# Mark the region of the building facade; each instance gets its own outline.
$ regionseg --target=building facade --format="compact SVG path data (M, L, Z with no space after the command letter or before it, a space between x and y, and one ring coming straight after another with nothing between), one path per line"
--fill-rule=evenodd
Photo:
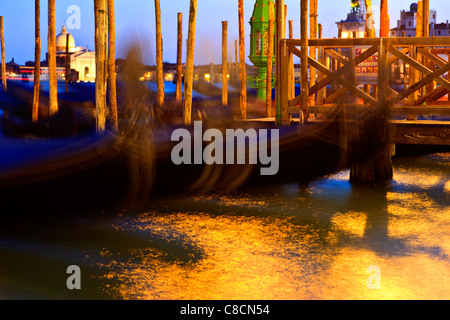
M390 30L391 37L416 37L417 15L418 7L417 3L411 3L409 11L403 10L400 13L400 20L397 21L397 27ZM450 27L448 19L445 23L437 23L437 10L430 10L429 13L430 30L429 37L450 36Z

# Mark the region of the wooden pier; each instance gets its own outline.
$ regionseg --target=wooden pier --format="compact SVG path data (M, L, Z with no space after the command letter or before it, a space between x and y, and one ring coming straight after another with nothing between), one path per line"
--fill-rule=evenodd
M282 76L279 81L281 117L286 125L300 120L302 113L306 114L306 123L325 121L329 120L329 116L339 107L345 108L346 121L355 121L365 112L379 108L389 116L390 131L389 144L419 144L450 145L450 102L448 96L450 85L448 74L450 67L450 37L429 37L427 38L359 38L337 39L312 39L308 41L309 52L307 64L309 70L307 75L302 75L301 79L307 79L308 90L302 90L300 95L294 97L292 88L294 84L289 76L294 68L292 61L293 54L302 59L301 40L291 39L282 39L279 44L280 48L280 64ZM358 72L369 61L376 62L370 75L376 82L372 85L358 82ZM403 69L400 75L401 85L393 86L394 65ZM312 70L317 70L317 78L311 82L308 75L313 74ZM439 121L430 121L431 116L448 116ZM318 50L318 55L311 54L311 50ZM305 91L309 97L302 97ZM354 49L359 49L357 56ZM315 84L310 87L310 82Z

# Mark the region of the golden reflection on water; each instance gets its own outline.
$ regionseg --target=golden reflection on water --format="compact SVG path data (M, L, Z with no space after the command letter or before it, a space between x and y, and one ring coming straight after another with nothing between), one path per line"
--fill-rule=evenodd
M448 172L435 172L428 174L412 169L399 168L394 178L393 187L376 196L372 202L367 202L367 198L355 198L351 190L334 190L319 182L294 196L290 187L288 198L282 188L263 196L225 195L202 196L185 200L186 208L190 204L205 205L205 210L189 211L153 210L116 226L117 230L134 233L149 240L148 247L130 249L128 257L119 257L104 249L101 254L111 259L101 266L107 271L103 279L105 291L118 298L131 299L313 299L450 299L450 209L448 205ZM369 267L375 265L381 269L381 289L370 290L367 285ZM343 182L343 172L324 178L328 182ZM220 208L219 212L206 210L208 206ZM339 196L348 193L346 197Z

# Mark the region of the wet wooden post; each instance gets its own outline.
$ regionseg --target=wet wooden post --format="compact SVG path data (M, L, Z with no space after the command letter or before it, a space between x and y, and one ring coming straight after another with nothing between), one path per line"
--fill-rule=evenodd
M108 77L109 98L110 112L111 122L111 126L113 131L118 132L118 112L117 99L116 76L116 65L115 61L116 57L115 42L115 11L114 0L108 0L108 73L107 71Z
M318 5L317 0L310 0L310 39L317 39L317 29ZM309 71L310 78L309 81L310 88L314 86L316 81L317 71L314 67L310 66ZM316 47L310 47L309 55L312 59L316 59ZM315 95L309 96L309 105L316 105L316 100Z
M289 71L290 69L290 81L289 86L291 89L291 93L289 97L289 100L292 100L295 96L295 77L293 55L290 55L289 66L290 66ZM293 20L289 20L289 39L293 39ZM287 8L287 7L288 6L284 7Z
M180 103L182 102L182 14L180 11L178 14L177 41L177 70L176 91L176 101Z
M364 132L358 136L359 140L358 152L359 154L354 160L351 167L350 178L351 182L363 183L385 181L393 177L390 146L388 142L389 136L388 115L389 117L389 105L387 100L389 83L388 44L388 39L380 38L379 51L379 71L378 84L379 96L377 108L379 109L374 115L371 123L367 125Z
M239 29L239 50L240 72L240 111L242 120L247 118L247 97L246 78L246 74L245 51L245 39L244 16L244 0L238 0Z
M190 3L189 19L188 28L188 42L187 49L186 70L185 75L184 98L184 125L191 125L192 103L193 81L194 56L195 42L196 15L197 11L197 0L191 0Z
M40 71L41 67L40 63L41 57L41 48L40 25L40 0L35 0L35 57L34 80L33 96L32 115L32 121L34 122L38 121L39 114L40 82Z
M388 5L388 0L381 0L380 5L380 26L381 24L380 31L380 37L389 37L389 24Z
M222 21L222 106L227 106L228 104L228 64L227 49L228 51L227 36L228 22L226 21Z
M57 84L56 61L56 34L55 11L55 0L49 0L48 3L48 56L49 78L49 115L51 116L58 112L57 89Z
M308 99L309 95L308 80L308 21L308 0L301 0L301 116L300 123L304 125L307 121L308 115Z
M276 98L276 121L277 125L282 125L288 121L288 119L283 117L282 110L282 96L281 89L282 85L281 80L282 80L281 71L281 67L282 58L280 50L281 45L281 41L284 37L285 32L284 9L284 0L276 0L275 4L276 4L275 10L276 18L276 24L275 47L275 80L276 86L275 90Z
M239 79L239 64L238 47L238 41L236 38L235 43L235 80Z
M1 71L2 81L3 91L6 92L7 90L6 68L5 55L5 50L4 31L4 17L0 15L0 32L1 52Z
M288 6L286 5L284 5L284 23L288 22L287 21L287 12ZM286 38L286 27L284 24L284 33L283 38Z
M324 104L324 100L326 96L326 86L318 91L317 98L317 105L322 105ZM319 62L328 67L325 54L325 50L324 47L320 47L319 50ZM318 38L321 39L322 37L322 24L318 24ZM325 75L323 73L319 72L318 77L318 82L319 82L324 79Z
M418 8L416 18L416 37L423 37L423 1L418 1ZM420 80L420 75L418 71L410 65L410 86L414 84ZM418 98L419 91L415 91L409 98L409 105L415 105ZM410 46L410 57L414 59L420 59L415 46ZM417 120L417 115L407 115L407 120Z
M156 69L157 91L157 105L158 109L157 113L161 112L160 108L164 103L164 91L163 58L163 48L161 28L161 17L160 0L155 0L155 10L156 32Z
M273 66L273 48L274 40L273 42L274 32L274 5L272 1L269 1L269 13L268 36L268 40L267 61L267 66L266 89L266 113L267 117L272 117L272 88Z
M97 37L96 46L96 50L97 54L96 59L96 124L97 134L104 135L106 128L106 92L107 84L106 80L107 64L107 45L106 41L107 29L107 4L106 0L96 0L97 4L97 8L96 13L97 17L96 22L96 33Z
M365 0L366 14L365 33L365 37L368 38L375 38L376 36L374 24L373 19L373 14L371 0ZM364 91L369 94L371 94L371 86L369 85L364 85Z
M69 72L70 64L69 43L70 35L71 34L67 34L66 37L66 45L65 64L65 93L68 93Z
M372 7L371 0L365 0L366 14L366 24L365 29L366 37L370 38L374 38L376 37L375 26L374 28L373 12Z
M423 0L423 37L429 37L430 29L429 19L430 9L429 0Z

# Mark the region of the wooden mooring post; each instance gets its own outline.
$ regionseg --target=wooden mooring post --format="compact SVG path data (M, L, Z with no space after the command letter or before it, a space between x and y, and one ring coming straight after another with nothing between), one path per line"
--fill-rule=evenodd
M69 74L70 68L70 61L69 44L70 34L67 34L66 37L66 45L65 64L65 93L68 93Z
M241 119L247 119L247 98L246 75L245 50L245 39L244 16L244 0L238 0L238 5L239 27L239 57L240 65L239 63L240 75L240 113Z
M5 50L4 31L4 17L0 15L0 32L1 52L1 71L2 81L3 91L6 92L7 90L6 68L5 55Z
M155 0L155 12L156 34L156 69L157 91L157 114L161 111L160 109L164 103L164 95L163 60L163 48L161 26L161 17L160 0Z
M228 104L228 59L227 52L228 50L227 37L228 22L226 21L222 21L222 106L227 106Z
M118 112L117 99L116 76L116 66L115 59L116 55L115 44L115 15L114 0L108 0L108 73L107 71L108 77L109 99L110 111L111 127L114 132L118 132L119 129L118 124Z
M379 96L377 105L370 115L371 119L370 123L362 123L357 133L357 142L354 147L355 151L355 155L351 164L350 181L356 183L379 182L390 180L393 176L391 157L391 146L389 143L389 123L390 109L388 101L389 77L389 54L387 48L387 39L381 37L378 52L379 56L378 65L379 74L378 79L378 84Z
M273 67L273 50L267 50L267 65L266 88L266 117L272 117L272 89ZM271 0L269 3L269 12L268 35L268 48L273 48L274 26L274 5Z
M40 19L40 0L35 0L35 57L34 80L33 94L32 117L32 121L34 122L38 121L39 116L40 86L40 75L41 63L40 65L41 54Z
M106 0L95 0L96 4L96 33L96 80L95 84L96 90L96 126L97 134L102 135L105 133L106 127L106 95L107 83L106 79L107 65L107 4Z
M301 114L300 123L304 125L307 121L308 113L309 92L308 81L308 24L308 0L301 0L301 38L301 108L300 110Z
M179 103L183 102L182 101L182 68L182 33L183 35L182 28L182 14L180 11L177 16L178 16L177 31L177 69L176 90L176 101Z
M56 57L56 34L55 11L55 0L49 0L48 3L48 56L49 78L49 115L51 116L58 112L57 87Z
M184 98L184 125L191 125L192 104L193 82L194 55L195 43L196 13L197 15L197 0L191 0L190 3L189 21L188 28L188 40L187 49L186 70L185 75Z

